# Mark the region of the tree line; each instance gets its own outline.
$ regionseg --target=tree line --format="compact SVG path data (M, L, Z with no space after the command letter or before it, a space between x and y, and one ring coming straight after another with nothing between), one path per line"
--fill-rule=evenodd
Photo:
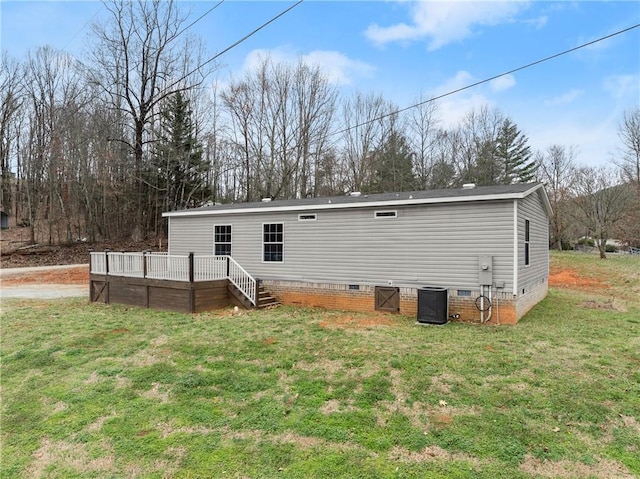
M2 109L0 113L1 207L20 224L28 225L32 242L65 243L81 238L91 241L166 234L162 212L216 203L254 201L264 198L297 198L337 195L350 191L373 193L456 187L471 182L481 185L505 184L538 180L546 182L554 210L551 242L559 247L582 228L585 234L611 237L616 234L628 241L638 241L640 190L640 114L638 108L627 111L620 126L620 149L616 171L576 167L574 148L555 144L544 152L532 152L528 139L512 118L495 108L483 107L469 112L457 126L444 127L436 103L427 96L416 98L416 107L402 112L381 94L356 92L344 98L318 67L299 62L294 64L276 63L267 56L253 69L223 85L206 81L217 68L204 57L204 45L185 28L187 17L174 1L156 2L113 0L105 3L110 20L93 25L89 43L91 54L81 59L46 46L29 53L26 59L18 60L1 53ZM601 213L603 191L624 191L614 202L621 212L591 218L594 209ZM580 197L597 195L597 206L578 207ZM636 184L636 196L614 186Z

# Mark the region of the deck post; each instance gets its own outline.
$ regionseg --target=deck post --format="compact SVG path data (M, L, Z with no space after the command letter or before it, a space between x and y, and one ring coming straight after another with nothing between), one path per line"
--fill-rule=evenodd
M192 283L194 282L194 253L190 252L188 258L189 256L189 282Z
M188 290L189 300L189 308L191 313L195 313L195 301L194 278L194 253L190 252L188 257L189 271L189 286Z
M110 251L107 247L105 250L105 274L108 275L109 275L109 251Z
M261 281L259 278L255 278L255 307L258 308L259 302L259 297L260 285Z
M147 276L147 264L146 259L148 251L143 251L142 255L143 259L143 278L146 278Z
M89 298L90 302L94 302L93 293L93 283L91 279L92 267L92 258L91 253L94 251L93 248L89 248L89 271L90 275L89 286Z

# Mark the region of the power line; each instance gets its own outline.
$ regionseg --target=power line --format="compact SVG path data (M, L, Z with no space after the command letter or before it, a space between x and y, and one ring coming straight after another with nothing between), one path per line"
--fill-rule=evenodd
M185 31L190 28L210 13L221 5L226 0L220 0L219 2L203 14L190 24L184 28L179 32L175 35L176 37L180 35Z
M97 10L69 40L62 49L62 50L66 50L80 33L97 17L101 10Z
M175 35L175 38L179 36L198 22L210 13L221 5L226 0L221 0L212 7L191 23L185 27ZM97 17L101 10L97 10L71 38L64 47L63 50L67 48L80 33Z
M223 50L219 52L209 59L200 65L194 70L188 73L186 76L190 75L209 63L215 60L225 53L239 45L258 32L278 19L302 3L305 0L298 0L298 1L252 31Z
M341 134L368 124L411 109L452 95L477 86L531 67L573 52L632 30L636 28L640 27L640 23L613 33L550 56L543 58L513 69L476 82L465 86L428 99L394 111L385 114L370 120L365 121L361 123L329 134L327 137Z

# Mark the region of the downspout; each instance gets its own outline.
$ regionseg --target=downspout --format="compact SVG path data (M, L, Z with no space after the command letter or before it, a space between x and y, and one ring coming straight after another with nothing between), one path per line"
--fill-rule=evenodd
M167 220L168 220L167 235L167 255L171 255L170 247L171 247L172 242L170 241L171 235L171 227L172 221L171 217L168 217Z
M518 271L519 267L518 258L519 257L518 252L518 202L516 198L513 201L513 295L517 297L518 287Z

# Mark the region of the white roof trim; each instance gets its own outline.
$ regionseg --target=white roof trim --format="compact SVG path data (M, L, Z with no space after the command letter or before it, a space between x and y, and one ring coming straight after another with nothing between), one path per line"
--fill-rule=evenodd
M312 211L336 209L365 208L380 208L410 205L437 204L483 201L518 199L522 199L544 186L540 184L524 192L486 195L479 195L460 197L440 197L436 198L408 199L346 203L332 203L328 202L324 204L296 205L280 206L276 205L265 207L252 207L232 209L210 209L202 210L198 209L169 212L162 213L162 217L183 217L228 215L296 211ZM547 197L546 204L550 208Z

